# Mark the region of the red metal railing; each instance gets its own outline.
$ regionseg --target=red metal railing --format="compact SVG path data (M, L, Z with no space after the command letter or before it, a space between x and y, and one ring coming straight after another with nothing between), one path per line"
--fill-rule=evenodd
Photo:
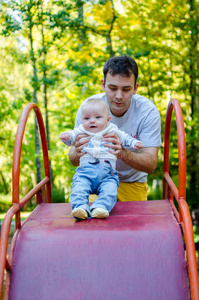
M169 104L167 110L165 125L164 144L164 169L163 192L163 199L169 199L173 202L173 196L174 196L179 206L179 215L177 215L178 221L181 223L185 240L186 249L187 253L188 267L190 282L191 300L199 300L199 286L197 264L195 252L195 248L193 230L191 218L188 206L186 200L186 152L185 133L183 120L181 108L179 103L177 99L172 99ZM169 154L170 134L171 120L173 108L175 113L177 127L178 149L179 162L178 177L178 184L179 188L178 189L169 174Z
M16 229L15 238L21 226L20 210L35 194L37 198L37 203L42 202L52 202L48 153L45 130L41 113L37 105L33 103L26 106L22 114L19 124L15 144L13 163L13 205L8 211L4 219L1 232L0 249L0 299L2 295L3 284L5 268L9 273L11 268L10 263L11 259L6 259L7 252L9 232L12 219L15 214ZM186 150L184 126L181 109L178 101L174 99L169 104L167 111L165 127L165 141L164 164L164 177L163 188L164 198L167 198L173 201L173 195L179 204L179 221L181 222L184 234L187 252L191 294L192 300L199 300L199 288L197 268L194 242L191 218L186 201ZM41 138L43 153L45 174L45 178L30 191L24 198L19 201L19 186L20 162L22 143L23 137L28 116L32 109L35 111L38 121ZM170 132L171 118L173 107L175 112L176 117L178 141L179 157L179 189L177 188L169 174L169 154Z
M29 103L25 108L22 113L19 123L16 137L15 142L13 161L12 176L12 206L7 212L3 222L1 231L0 250L0 299L2 298L3 288L4 275L5 269L10 273L11 268L9 260L7 258L7 253L9 233L12 220L15 214L15 222L16 232L21 226L20 209L36 194L37 204L43 202L52 202L51 189L48 150L46 138L45 129L41 112L38 106L34 103ZM45 174L45 178L34 187L23 199L19 200L19 196L20 188L19 190L20 180L20 166L21 152L23 139L25 128L29 114L32 109L33 109L36 115L40 133L43 153L44 167Z

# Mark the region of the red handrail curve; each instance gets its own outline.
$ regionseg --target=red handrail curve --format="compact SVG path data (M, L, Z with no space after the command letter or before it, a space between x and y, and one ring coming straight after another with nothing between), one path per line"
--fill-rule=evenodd
M186 249L187 253L188 267L190 282L191 300L199 300L199 286L197 264L195 252L195 248L193 230L191 218L188 206L186 200L186 150L185 133L182 113L180 105L178 100L172 99L168 105L165 124L164 145L164 168L163 191L163 197L164 199L168 198L169 200L173 201L173 194L179 206L179 222L181 223L185 240ZM169 154L170 134L171 120L173 108L175 113L177 127L178 149L179 164L178 173L178 189L171 178L169 174Z
M32 198L32 196L39 192L45 184L47 187L47 198L50 203L51 201L51 195L50 176L47 145L43 121L41 113L37 105L32 102L25 107L20 120L16 138L13 162L13 206L9 209L3 222L0 245L0 299L2 294L4 271L5 269L10 270L10 264L6 258L9 230L13 216L16 215L16 227L20 229L20 208ZM168 198L172 200L172 193L178 202L179 206L180 219L182 222L187 250L188 263L190 282L191 295L193 300L199 299L199 287L195 251L191 218L187 204L185 200L186 198L186 150L184 128L181 109L179 103L175 98L169 104L167 112L165 128L165 142L164 165L164 198ZM39 126L41 137L44 160L45 174L45 178L34 188L19 202L19 176L20 160L22 143L26 122L31 109L33 108L36 114ZM179 156L179 191L169 175L169 153L170 131L170 126L173 107L176 115L178 140Z
M45 175L48 178L50 178L50 172L49 163L48 150L45 129L43 119L41 112L38 106L34 103L30 103L25 107L23 111L20 119L16 136L16 140L14 150L13 164L12 173L12 203L19 203L19 187L20 179L19 181L20 175L20 163L22 143L24 134L25 128L29 114L32 109L34 110L37 118L41 139L43 154L44 165ZM47 197L49 202L52 202L51 191L51 186L50 181L46 184L47 190ZM21 225L20 224L20 213L19 211L16 215L16 228Z
M25 128L29 114L32 109L35 111L39 127L40 134L41 138L43 153L44 164L45 176L49 178L50 178L50 170L49 165L48 150L46 136L45 129L41 112L38 106L34 103L30 103L25 107L23 111L20 119L16 136L16 140L14 149L13 166L12 172L13 178L13 203L19 203L19 182L20 162L21 154L22 142L25 129ZM51 192L51 188L47 193L49 192L49 196L51 195L50 190ZM50 184L49 182L49 186L50 188ZM51 199L51 197L48 198ZM48 189L48 184L47 187Z
M47 142L46 137L45 128L42 115L40 110L36 103L29 103L24 109L21 116L18 127L15 142L13 161L12 176L12 206L7 212L3 222L1 231L0 248L0 300L2 297L3 290L4 272L6 268L9 272L11 267L9 262L6 257L7 253L8 244L8 240L11 222L14 215L15 215L15 224L16 230L21 227L20 210L34 195L38 195L43 187L46 186L47 202L51 203L52 202L49 161ZM32 108L36 115L40 133L42 146L44 165L45 178L34 187L23 199L19 200L20 168L21 151L24 133L28 117Z

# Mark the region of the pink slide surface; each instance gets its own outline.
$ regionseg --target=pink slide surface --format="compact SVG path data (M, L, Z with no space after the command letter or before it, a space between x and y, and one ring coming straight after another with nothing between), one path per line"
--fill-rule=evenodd
M175 219L172 206L169 200L162 200L158 201L117 203L110 216L106 219L89 219L82 221L75 220L71 215L71 205L65 203L61 204L39 204L23 224L16 238L16 242L13 246L13 259L9 295L9 299L29 299L55 300L62 299L79 300L84 299L143 300L167 300L172 299L189 300L189 291L187 277L187 271L184 254L183 241L179 224Z

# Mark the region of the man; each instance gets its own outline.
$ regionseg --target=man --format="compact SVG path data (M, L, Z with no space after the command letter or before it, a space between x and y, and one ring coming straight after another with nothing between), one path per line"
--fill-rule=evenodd
M153 103L145 97L136 94L138 87L137 79L138 75L138 68L136 63L132 58L125 56L114 57L110 58L105 64L103 69L104 77L101 82L102 84L102 89L105 93L99 94L91 97L101 98L108 103L111 117L111 122L115 124L122 130L144 143L144 148L140 151L134 152L126 148L122 148L119 138L114 134L110 134L104 135L104 141L112 143L105 145L110 147L110 152L115 154L118 158L116 168L118 170L120 183L118 191L118 201L138 201L147 200L147 175L153 173L157 165L158 153L158 149L161 145L161 125L159 112ZM78 136L74 147L70 147L69 158L72 164L76 166L79 165L79 158L83 155L82 150L89 141L89 137L83 134ZM81 105L76 116L75 128L81 123Z

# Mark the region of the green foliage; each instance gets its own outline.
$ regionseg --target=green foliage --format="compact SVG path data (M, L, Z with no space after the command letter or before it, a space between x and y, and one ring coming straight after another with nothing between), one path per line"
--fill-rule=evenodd
M103 75L102 71L104 63L111 55L127 54L135 58L139 66L139 93L147 97L156 104L161 114L162 126L162 140L164 136L164 124L168 99L177 98L181 103L185 124L187 148L187 199L191 208L198 208L199 184L199 147L198 138L199 126L198 115L199 111L198 88L198 35L199 5L197 1L181 1L177 0L155 1L142 1L93 0L41 1L11 0L2 2L2 8L0 31L0 132L0 168L2 172L0 176L0 192L9 194L11 190L12 161L15 137L20 116L26 104L34 101L33 92L37 91L37 100L45 121L47 117L49 127L50 155L53 178L53 199L64 201L69 198L71 187L71 179L76 169L70 164L68 157L68 149L59 139L59 133L73 128L78 107L86 98L96 93L102 92L100 81ZM24 196L36 183L34 114L31 113L26 128L22 150L21 163L21 192ZM178 182L178 160L176 126L173 118L171 129L170 158L170 170L176 185ZM149 176L149 185L153 186L154 179L162 180L163 172L163 147L159 151L159 159L156 171ZM160 198L161 190L156 191L149 189L149 197ZM32 49L30 41L30 28L32 32ZM40 173L44 176L43 165ZM47 105L44 100L44 93L47 100ZM42 152L40 158L42 162Z
M0 213L3 212L7 211L11 206L12 204L12 199L10 193L9 195L1 194L0 195Z
M163 195L162 180L158 179L154 179L151 183L150 179L148 182L148 200L159 200L163 199Z
M62 203L66 202L65 199L65 193L64 188L59 189L56 187L57 188L52 188L52 201L55 203Z

